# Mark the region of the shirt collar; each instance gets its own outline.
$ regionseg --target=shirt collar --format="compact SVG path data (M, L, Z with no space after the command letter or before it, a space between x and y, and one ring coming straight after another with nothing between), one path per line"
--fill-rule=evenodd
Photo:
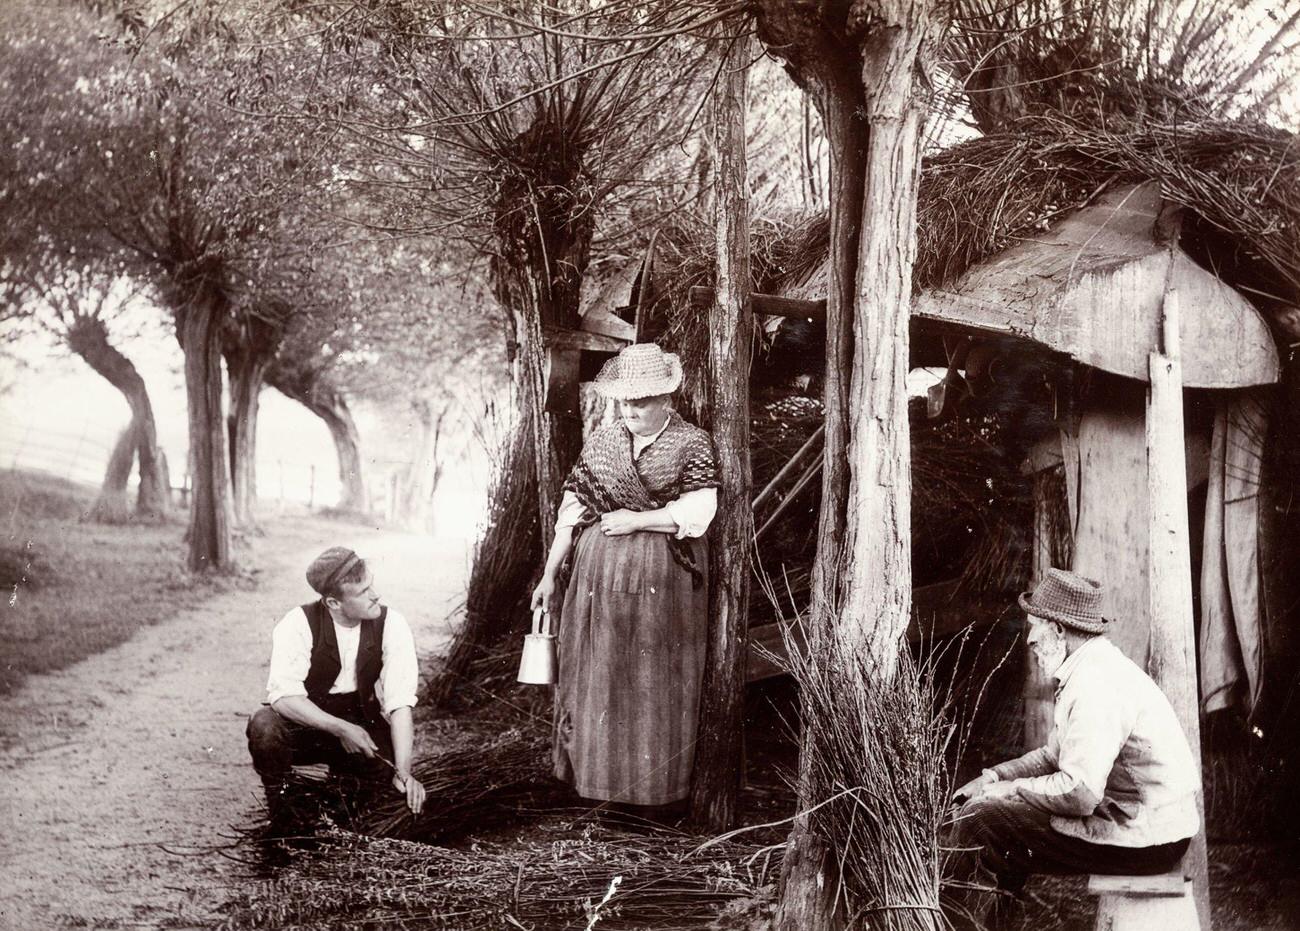
M1098 636L1090 639L1079 646L1062 662L1053 675L1058 684L1057 689L1063 687L1071 676L1082 662L1081 658L1096 652L1095 645L1100 642L1104 642L1105 637Z
M672 413L670 412L669 416L659 430L652 435L643 437L628 430L633 446L634 451L639 451L644 449L657 440L668 427L672 419Z

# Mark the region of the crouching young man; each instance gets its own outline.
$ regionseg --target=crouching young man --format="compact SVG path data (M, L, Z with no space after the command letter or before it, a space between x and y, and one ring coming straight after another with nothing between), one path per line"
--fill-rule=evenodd
M425 799L425 788L410 774L414 730L412 713L418 687L418 667L412 631L401 614L382 605L364 560L349 548L333 547L323 552L306 571L307 580L320 599L290 610L273 629L267 703L251 717L246 730L251 758L265 788L273 833L292 827L292 809L284 796L286 779L294 764L327 763L332 774L390 783L394 790L404 795L411 812L420 813Z
M1033 593L1022 594L1018 602L1030 617L1029 644L1044 673L1057 681L1054 726L1046 746L989 769L957 791L953 799L962 803L956 822L957 844L976 852L979 864L992 873L1002 891L1017 892L1031 873L1157 874L1175 869L1200 825L1195 801L1200 780L1190 747L1169 701L1150 677L1106 638L1100 583L1074 573L1051 568Z

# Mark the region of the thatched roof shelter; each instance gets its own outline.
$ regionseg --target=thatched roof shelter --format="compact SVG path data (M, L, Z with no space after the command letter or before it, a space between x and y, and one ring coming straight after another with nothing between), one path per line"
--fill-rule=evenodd
M984 259L947 283L920 291L913 306L914 317L981 333L1026 338L1069 358L1107 372L1145 381L1149 353L1158 343L1161 309L1166 290L1178 291L1183 309L1182 329L1184 385L1199 388L1229 388L1274 383L1280 373L1275 342L1261 313L1241 294L1195 262L1176 242L1183 208L1163 199L1155 182L1115 187L1050 227ZM824 297L830 270L824 264L785 294L805 298Z

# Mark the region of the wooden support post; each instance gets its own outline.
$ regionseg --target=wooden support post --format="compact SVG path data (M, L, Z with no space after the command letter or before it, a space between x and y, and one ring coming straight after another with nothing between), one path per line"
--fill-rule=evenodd
M1198 692L1190 556L1177 292L1171 290L1164 295L1163 350L1150 355L1150 384L1146 414L1150 538L1149 556L1150 638L1149 673L1172 703L1193 751L1199 781L1201 770ZM1205 931L1211 930L1203 791L1196 795L1202 825L1185 856L1184 869L1192 880L1200 926Z
M1026 626L1023 650L1025 661L1025 674L1023 695L1024 711L1023 733L1025 750L1030 750L1045 746L1054 722L1055 684L1052 677L1044 673L1027 642L1028 630ZM1052 566L1050 511L1052 503L1048 498L1049 490L1055 487L1048 472L1044 470L1033 474L1034 523L1031 588L1035 586Z
M753 526L749 432L749 374L753 341L753 316L750 305L749 210L745 118L750 42L733 41L712 104L712 140L716 158L715 208L717 293L709 314L712 431L718 453L721 482L718 511L710 536L710 631L699 711L699 732L691 797L692 820L714 831L727 830L734 818L742 777L742 725Z

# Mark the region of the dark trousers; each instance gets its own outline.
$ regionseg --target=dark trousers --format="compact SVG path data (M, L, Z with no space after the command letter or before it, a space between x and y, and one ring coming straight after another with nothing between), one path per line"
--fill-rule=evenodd
M252 715L246 729L250 756L273 805L293 765L326 763L332 774L385 782L393 772L382 760L346 752L338 738L325 732L292 722L267 705ZM378 746L378 754L391 762L393 755L390 730L385 722L366 722L354 693L343 695L331 695L315 703L325 712L364 727Z
M1014 892L1021 888L1030 874L1075 874L1152 875L1171 871L1178 865L1189 844L1189 839L1145 847L1127 847L1095 843L1058 832L1051 826L1049 814L1015 797L973 800L962 806L955 821L956 846L963 848L967 869L959 871L974 879L981 870L991 873L999 889Z

